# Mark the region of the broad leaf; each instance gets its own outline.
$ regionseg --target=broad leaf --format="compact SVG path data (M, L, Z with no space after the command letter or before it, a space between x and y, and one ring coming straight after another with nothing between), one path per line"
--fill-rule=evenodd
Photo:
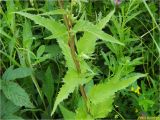
M31 75L32 73L32 69L31 68L23 67L17 68L13 70L13 66L9 67L11 68L8 68L2 77L3 80L14 80L19 78L23 78Z
M51 103L54 91L54 82L52 74L50 67L50 65L47 69L46 73L45 74L45 79L43 80L43 84L42 89L45 95L46 96L49 103L50 105Z
M10 81L3 81L3 85L2 88L3 92L7 99L8 99L14 103L16 105L21 107L24 106L29 108L33 108L34 107L32 103L31 103L28 95L23 88L18 85L17 83Z
M11 102L5 98L5 97L2 93L1 91L0 94L1 98L0 101L0 110L1 110L0 114L0 118L3 119L10 119L8 118L16 119L23 119L13 114L15 113L21 108L15 105Z

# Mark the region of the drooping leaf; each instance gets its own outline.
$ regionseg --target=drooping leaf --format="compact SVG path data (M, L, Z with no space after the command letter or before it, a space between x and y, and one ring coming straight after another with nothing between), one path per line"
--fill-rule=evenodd
M21 107L24 106L28 108L32 108L34 107L30 100L28 95L23 88L18 85L17 83L10 81L3 81L3 85L2 90L7 99L8 99L14 103L16 105Z
M19 78L23 78L31 75L32 73L32 69L31 68L23 67L17 68L13 70L13 66L9 67L11 68L8 68L2 77L3 80L14 80Z

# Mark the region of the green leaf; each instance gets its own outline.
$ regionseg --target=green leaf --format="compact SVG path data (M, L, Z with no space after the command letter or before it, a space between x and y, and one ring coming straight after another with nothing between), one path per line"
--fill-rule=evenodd
M52 74L50 67L49 65L48 67L45 74L45 79L43 80L43 84L42 89L45 95L46 96L49 103L50 105L51 103L54 91L54 82Z
M105 41L106 42L116 43L121 45L125 45L124 44L117 40L115 38L110 35L106 33L105 33L99 29L98 28L98 27L94 25L90 22L82 20L79 20L76 24L73 29L73 33L74 31L75 33L79 31L85 31L90 33L96 37Z
M57 41L61 49L66 61L66 65L69 69L73 69L76 70L76 68L73 60L72 57L69 46L62 40L58 40L60 41Z
M65 26L59 22L57 22L53 19L49 19L44 17L42 17L38 15L33 15L28 13L22 12L15 12L18 14L28 18L34 21L35 23L40 25L46 28L50 31L55 35L55 38L58 38L64 35L65 33L66 35L66 31L67 31Z
M100 29L103 29L105 26L109 21L113 15L115 11L115 9L113 10L105 17L98 22L96 26Z
M50 45L46 46L45 52L50 53L48 54L52 54L50 55L55 58L59 55L60 55L62 51L61 51L60 47L56 44L52 44L54 45Z
M59 107L62 113L64 120L75 119L75 113L69 110L62 105L60 103Z
M96 44L97 37L96 37L90 33L88 32L84 32L84 34L80 39L79 41L78 39L77 45L77 49L79 54L93 55L91 54L94 52Z
M45 50L45 45L41 45L38 49L37 52L37 56L38 58L41 57Z
M13 67L13 65L8 68L6 70L2 76L2 79L5 80L6 80L8 76L12 73L14 65Z
M146 75L147 74L135 73L134 74L130 74L123 78L121 78L114 80L115 79L114 77L112 81L112 79L107 82L108 83L103 83L96 85L90 90L89 95L89 99L90 99L92 103L96 104L104 101L109 98L109 97L114 95L116 91L117 92L119 90L123 89L130 85L138 79L142 77L145 77ZM116 78L118 78L117 76Z
M114 96L117 91L125 88L130 85L138 79L147 75L145 74L135 73L133 74L127 75L126 77L120 78L119 75L116 76L112 78L106 83L101 83L92 87L89 93L88 97L91 103L90 107L92 115L95 117L93 118L103 118L107 116L108 114L112 109L113 96Z
M104 101L97 104L91 104L90 108L92 116L95 118L105 118L108 114L108 113L112 111L113 105L112 107L113 100L113 96L111 96L105 100Z
M29 108L33 108L34 107L32 103L31 103L28 95L23 88L18 85L17 83L10 81L4 81L2 89L4 94L6 97L8 99L14 103L16 105L21 107L24 106Z
M25 23L23 25L23 47L29 49L31 49L31 46L33 41L32 36L31 25L29 20L25 19Z
M56 109L60 102L64 101L63 100L68 98L69 94L73 92L75 88L79 86L80 84L82 85L87 82L88 82L86 77L84 73L84 75L82 74L78 74L77 71L73 70L68 70L64 78L64 80L63 78L65 84L63 85L62 86L59 92L57 98L56 96L56 101L55 101L53 109L51 113L51 117L53 115Z
M53 15L62 14L63 15L68 13L63 9L58 9L44 13L38 15Z
M82 106L80 106L76 111L76 120L94 120L94 118L92 118L92 116L88 114L88 113L84 107Z
M23 78L31 75L32 73L32 69L31 68L23 67L18 68L13 70L13 66L11 66L11 67L7 69L2 78L4 80L14 80L19 78Z
M79 54L85 54L90 56L94 52L96 44L97 37L93 35L89 32L84 32L84 35L78 40L77 45L77 49ZM98 24L96 25L99 30L100 30L105 27L105 26L107 23L111 18L114 13L114 10L112 11L105 17L101 20L100 20Z
M0 110L1 110L0 114L0 118L3 119L7 119L12 117L8 117L11 116L15 116L13 117L12 118L12 119L15 118L21 118L13 114L15 113L21 108L15 105L11 102L5 98L5 97L2 93L1 91L0 94L1 98L0 101Z

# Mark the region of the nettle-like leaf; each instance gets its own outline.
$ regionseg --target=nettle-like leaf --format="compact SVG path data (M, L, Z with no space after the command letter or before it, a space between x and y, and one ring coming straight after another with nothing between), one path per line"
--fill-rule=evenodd
M115 77L118 79L114 80L115 78L112 79L105 83L101 83L97 85L96 85L92 88L91 89L88 96L91 103L91 105L92 115L96 118L104 118L112 109L111 104L112 106L113 98L113 97L117 91L125 88L130 85L138 79L142 77L145 77L146 75L147 74L134 73L132 74L131 74L127 76L122 78L118 77ZM98 110L96 113L96 110L98 106L102 106L103 105L110 106L105 109L101 109L101 110L98 114ZM105 102L108 101L108 103Z
M2 90L7 99L8 99L14 103L16 105L21 107L24 106L28 108L32 108L34 107L32 103L31 103L28 95L25 90L16 83L11 81L1 81L3 85L2 86Z
M14 69L13 70L13 66L12 66L8 68L5 72L2 77L3 80L13 80L26 77L31 75L32 73L32 69L27 67L21 67Z
M59 103L63 101L64 99L68 98L69 94L73 92L77 86L78 87L81 83L82 86L83 84L88 82L88 77L87 79L85 74L78 74L77 71L73 70L68 70L63 80L64 81L64 85L61 86L63 87L61 87L57 97L56 96L56 101L55 101L53 109L51 113L51 115L53 115Z
M114 98L113 100L113 96L110 96L110 97L106 99L102 102L96 103L98 104L91 103L90 107L91 109L90 108L91 113L94 117L95 118L104 118L108 115L109 111L110 113L113 107L112 102L113 104Z
M69 68L67 69L72 69L76 70L76 68L73 60L72 57L69 46L61 39L61 40L56 41L58 42L64 56L66 61L66 66Z
M94 120L94 119L91 115L87 113L86 108L82 106L81 106L76 110L76 114L75 119L78 120Z
M34 21L35 23L40 25L46 28L53 33L51 34L54 34L55 38L57 38L66 34L67 32L66 27L62 24L61 23L54 20L55 19L51 19L43 17L42 17L39 15L35 15L23 12L15 12L18 14L28 18Z
M91 22L83 20L81 20L77 21L77 22L73 29L73 33L74 31L75 33L79 31L85 31L90 33L96 37L97 38L104 40L106 42L116 43L121 45L125 45L124 44L117 40L113 37L110 35L106 33L101 30L99 30L97 26L92 24Z
M83 36L78 40L77 45L77 49L79 54L83 54L81 53L88 55L90 55L94 52L96 44L97 36L96 36L89 32L85 31ZM106 24L111 18L114 13L114 10L112 11L105 17L97 23L96 27L100 30L105 27Z

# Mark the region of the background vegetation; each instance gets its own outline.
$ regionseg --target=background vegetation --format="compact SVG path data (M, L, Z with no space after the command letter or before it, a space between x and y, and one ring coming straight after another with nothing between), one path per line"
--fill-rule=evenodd
M59 2L55 0L30 0L26 1L16 0L0 0L0 26L0 65L1 63L0 72L1 76L0 83L0 93L1 97L0 108L0 115L1 119L57 119L61 118L68 119L95 119L100 118L111 119L136 119L140 117L156 117L160 115L160 73L159 69L160 61L160 29L159 22L160 4L158 0L105 0L59 0Z

